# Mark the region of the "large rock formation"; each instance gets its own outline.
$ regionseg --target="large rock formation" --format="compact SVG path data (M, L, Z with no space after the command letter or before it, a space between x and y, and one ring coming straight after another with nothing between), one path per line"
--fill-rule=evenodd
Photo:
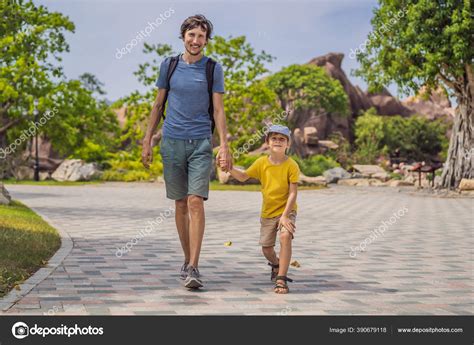
M352 141L352 127L360 114L373 107L377 110L377 114L390 116L399 115L406 117L415 114L419 114L431 119L442 117L453 118L454 110L444 92L440 90L433 92L426 100L422 96L425 92L423 88L419 95L402 101L391 95L389 91L385 89L378 93L363 92L359 87L352 84L341 67L344 54L340 53L330 53L313 59L307 63L324 68L328 75L340 82L348 96L350 113L349 117L343 117L338 114L328 113L324 111L306 110L295 110L291 119L295 126L293 133L293 149L296 154L303 157L323 152L329 148L320 144L329 138L332 133L339 132L346 138Z

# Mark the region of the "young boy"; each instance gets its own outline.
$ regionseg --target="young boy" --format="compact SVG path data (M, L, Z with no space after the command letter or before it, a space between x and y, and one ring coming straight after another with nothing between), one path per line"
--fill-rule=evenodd
M299 177L299 168L296 162L285 154L290 144L290 131L287 127L279 125L271 125L265 140L269 146L270 152L269 156L259 157L245 172L234 168L229 171L233 177L242 182L250 178L260 179L263 198L261 214L261 226L260 243L264 255L268 260L271 267L271 280L276 282L274 289L275 293L284 294L290 292L286 281L293 282L287 276L292 250L292 241L296 229L295 224L297 207L296 203L297 193L297 184ZM280 258L276 254L274 248L278 231L280 231Z

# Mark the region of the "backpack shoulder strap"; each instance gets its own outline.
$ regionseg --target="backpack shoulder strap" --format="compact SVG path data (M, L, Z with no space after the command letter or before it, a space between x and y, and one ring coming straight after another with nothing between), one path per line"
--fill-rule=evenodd
M168 90L166 93L164 103L166 105L168 94L170 87L170 82L172 75L174 72L176 68L179 61L180 55L176 56L174 56L170 58L170 61L167 73L166 84L166 89ZM163 119L167 118L166 117L164 112L163 115Z
M180 55L176 56L174 56L170 58L170 61L167 74L167 88L169 91L170 86L170 82L172 75L174 72L176 68L179 61Z
M214 72L216 64L216 63L217 62L210 58L208 58L206 65L206 76L208 88L209 98L209 114L211 121L211 128L213 134L215 128L214 115L213 99L212 95L214 76Z

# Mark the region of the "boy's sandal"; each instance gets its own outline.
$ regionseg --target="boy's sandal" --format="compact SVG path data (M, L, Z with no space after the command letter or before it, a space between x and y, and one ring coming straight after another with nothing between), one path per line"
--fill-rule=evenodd
M278 274L279 264L273 264L269 262L268 261L268 265L272 267L271 274L271 281L275 281L275 278ZM275 269L277 269L276 273L275 270Z
M281 294L285 294L289 292L289 288L288 287L287 282L292 282L294 281L286 276L276 276L275 281L281 280L285 282L284 284L280 283L276 283L274 289L275 293ZM284 292L277 292L277 289L282 289L286 291Z

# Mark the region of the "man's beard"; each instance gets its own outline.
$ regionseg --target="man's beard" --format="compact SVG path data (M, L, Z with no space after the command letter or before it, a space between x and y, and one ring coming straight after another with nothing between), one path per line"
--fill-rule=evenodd
M198 52L197 53L193 53L191 50L186 47L185 46L186 51L191 55L193 56L197 56L199 55L203 52L203 48L200 48Z

